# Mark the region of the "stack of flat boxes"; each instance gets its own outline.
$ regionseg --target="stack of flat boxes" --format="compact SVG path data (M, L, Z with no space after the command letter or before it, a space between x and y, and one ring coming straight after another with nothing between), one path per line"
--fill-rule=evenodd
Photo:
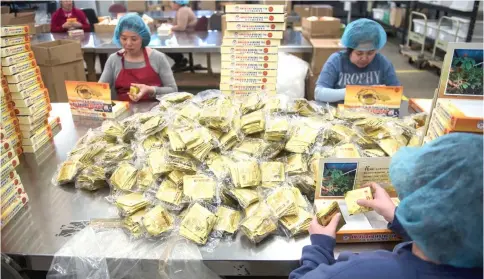
M60 122L58 117L54 118L49 118L49 113L51 108L48 91L45 87L40 71L31 48L26 26L10 26L1 28L2 64L2 72L5 78L2 82L3 89L9 93L14 112L18 119L18 127L20 131L23 152L28 153L36 153L43 145L52 140L53 136L60 131Z
M461 132L483 134L484 106L481 100L457 99L446 99L440 98L437 102L432 114L426 136L424 140L424 144L441 136L452 133Z
M249 5L242 4L238 5L226 5L226 28L221 49L222 57L220 89L224 94L243 97L252 93L263 92L270 95L276 94L277 73L278 63L278 48L283 38L283 32L285 29L285 22L284 5Z

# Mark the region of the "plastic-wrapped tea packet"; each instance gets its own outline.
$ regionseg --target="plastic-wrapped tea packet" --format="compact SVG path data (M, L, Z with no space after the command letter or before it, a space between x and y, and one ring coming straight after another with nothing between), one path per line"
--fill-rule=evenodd
M83 189L91 191L94 191L107 186L106 179L106 175L104 169L98 166L90 165L83 169L79 174L76 179L76 183L75 184L76 188Z
M327 203L326 203L320 207L316 206L316 212L317 210L316 216L318 220L319 224L324 225L322 226L327 226L335 215L339 212L341 214L339 222L337 226L336 231L339 231L346 223L344 219L343 215L337 201L332 201Z
M115 204L121 212L121 215L126 216L132 215L133 214L139 210L145 208L148 203L148 202L143 196L143 194L139 193L132 193L120 196L115 200Z
M183 207L182 203L184 195L183 194L183 190L170 180L166 179L161 182L159 187L158 190L155 195L157 199L170 205L170 209L174 210L178 210L182 207Z
M54 181L53 181L55 185L61 185L73 182L78 173L84 168L84 164L80 162L76 161L64 161L66 162L62 163L58 170L56 175Z
M279 218L284 216L297 214L297 208L298 208L296 199L293 192L290 187L280 187L282 188L277 188L268 194L265 200L266 203L275 217Z
M247 135L252 134L258 133L264 131L265 125L265 116L263 110L258 110L242 116L241 121L241 129L243 133Z
M228 157L214 152L210 152L205 162L209 168L213 173L219 180L222 180L229 176L230 174L229 166L233 164L233 161Z
M271 188L281 184L286 180L284 163L282 162L273 161L269 161L267 162L261 162L260 166L261 172L262 181L261 184L262 187Z
M251 215L246 215L245 219L241 221L240 226L241 231L247 236L250 241L254 243L258 243L277 230L277 224L275 220L271 217L270 211L265 205L261 204Z
M115 188L119 190L126 191L131 191L136 183L138 170L135 167L128 163L120 163L116 169L109 180L110 184Z
M160 110L164 111L176 104L181 103L185 101L193 98L193 95L189 93L185 92L175 92L177 93L173 93L167 94L160 98Z
M229 190L229 194L234 198L236 199L239 204L242 208L246 208L259 200L259 197L257 191L253 189L245 188L234 188Z
M383 150L375 148L371 148L373 149L364 149L362 150L363 156L368 157L385 157L387 156L385 152Z
M293 237L308 232L309 226L312 219L312 214L302 208L297 208L297 214L283 217L279 220L285 232L288 237Z
M345 144L339 145L335 147L335 157L338 158L361 158L360 151L360 150L355 144L351 143L347 143Z
M182 220L180 226L180 235L200 245L204 245L208 240L208 238L217 220L217 216L205 207L198 203L194 203L188 210L185 216Z
M293 154L287 157L287 163L285 171L290 175L293 175L305 173L308 171L308 163L307 158L305 155L301 154Z
M167 159L167 154L166 150L162 149L156 149L158 150L153 150L148 156L148 165L152 174L156 177L160 176L160 175L168 173L174 169L168 164Z
M138 171L137 178L137 185L139 189L143 191L149 188L153 183L155 179L149 167L144 167L144 168Z
M230 170L232 181L235 186L240 188L258 186L261 181L261 175L258 163L254 160L249 160L245 161L240 161L230 166Z
M363 187L365 188L361 188L349 191L345 193L345 201L347 205L349 214L350 216L353 215L366 212L372 211L372 209L370 208L361 206L357 204L357 200L362 199L371 200L373 199L373 195L370 187Z
M289 122L287 118L286 117L278 116L271 116L267 118L265 130L264 139L271 141L281 141L285 140L289 130Z
M307 125L303 124L302 125L296 126L292 128L288 142L286 144L285 149L290 152L297 153L304 153L309 151L312 146L315 142L317 137L319 134L319 130L313 128Z
M241 218L241 214L240 211L235 210L231 208L224 206L219 206L216 213L217 219L214 228L215 231L222 231L227 233L234 234L238 229Z
M250 94L241 105L241 110L244 115L254 111L259 110L264 107L264 103L265 104L262 100L262 96L259 94Z
M216 192L217 182L213 178L203 174L197 174L195 175L187 175L183 177L183 193L186 198L190 201L199 200L214 200L216 197Z
M142 224L142 218L146 213L147 212L144 208L131 215L124 218L123 221L124 228L129 232L134 239L137 239L141 237L143 233Z
M166 160L167 160L167 164L164 166L170 170L168 171L175 170L180 170L186 172L194 172L198 169L197 168L195 161L187 155L179 153L169 152L168 152Z
M175 220L174 216L165 209L160 205L158 205L150 209L149 209L142 219L142 224L149 236L158 237L165 233L171 231L174 227Z

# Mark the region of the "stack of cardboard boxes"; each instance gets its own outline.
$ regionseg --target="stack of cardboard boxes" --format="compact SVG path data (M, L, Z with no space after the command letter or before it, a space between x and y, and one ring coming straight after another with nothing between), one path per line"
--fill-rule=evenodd
M424 142L428 142L446 134L458 132L465 132L483 134L483 119L484 115L483 110L484 108L482 100L458 99L447 99L439 98L433 111L426 136Z
M278 61L278 47L283 37L283 32L285 29L284 5L226 5L226 28L221 49L222 57L220 90L225 94L239 96L246 96L252 93L259 92L264 92L268 94L276 94L276 90Z
M83 56L80 43L78 41L70 40L57 40L55 41L37 44L32 46L32 50L34 54L42 76L43 81L48 90L50 99L54 102L68 102L67 94L64 82L66 80L86 81L86 76L84 67Z
M49 113L51 108L48 90L45 88L39 68L33 52L31 51L30 40L28 34L29 26L7 26L1 28L2 84L2 90L6 97L7 105L16 117L18 137L4 139L14 146L21 144L23 152L28 153L35 153L44 145L54 137L53 129L58 128L54 131L59 131L60 125L58 118L49 118Z

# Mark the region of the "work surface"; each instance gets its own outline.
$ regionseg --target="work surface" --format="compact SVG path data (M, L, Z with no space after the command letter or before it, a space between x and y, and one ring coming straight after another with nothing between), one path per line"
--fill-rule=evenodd
M24 187L30 198L29 206L24 209L3 229L1 234L2 252L14 256L24 264L26 268L36 270L47 270L56 252L83 227L80 222L89 221L94 218L113 218L118 217L116 208L108 203L104 198L109 192L105 189L94 193L77 190L72 186L62 187L52 186L51 180L59 164L65 160L67 154L73 147L79 138L85 134L88 129L99 127L103 121L71 116L68 103L53 103L52 115L61 116L62 130L55 138L54 143L43 148L36 157L31 154L25 155L17 169ZM271 236L258 245L251 244L240 232L233 243L220 243L213 252L201 251L204 263L217 274L225 276L234 275L260 275L287 276L291 270L297 267L303 245L309 244L309 237L305 236L295 239L287 239L281 236ZM335 252L335 257L342 251L362 252L378 249L392 249L394 243L362 243L360 244L337 244ZM126 115L147 111L154 107L156 103L134 104ZM402 114L406 114L407 104L405 101L402 105ZM139 260L154 261L147 256ZM105 255L108 259L116 256ZM39 161L43 161L39 166Z
M165 52L183 52L206 53L220 53L223 35L220 31L209 31L207 32L175 32L168 36L159 36L156 34L151 35L151 40L149 47ZM65 33L43 33L34 35L31 42L33 45L39 43L63 39L77 40L80 41L83 51L89 53L113 53L120 49L112 41L113 34L109 33L98 33L86 32L83 36L72 38ZM290 29L285 31L284 37L279 48L280 52L312 53L312 45L303 37L301 32Z

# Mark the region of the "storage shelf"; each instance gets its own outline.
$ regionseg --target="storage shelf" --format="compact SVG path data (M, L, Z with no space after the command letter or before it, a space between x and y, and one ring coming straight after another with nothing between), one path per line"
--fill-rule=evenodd
M415 4L417 8L425 8L435 10L437 10L449 13L456 15L467 16L465 17L470 17L473 15L473 11L462 11L449 8L449 7L431 4L423 2L414 2L414 6Z

